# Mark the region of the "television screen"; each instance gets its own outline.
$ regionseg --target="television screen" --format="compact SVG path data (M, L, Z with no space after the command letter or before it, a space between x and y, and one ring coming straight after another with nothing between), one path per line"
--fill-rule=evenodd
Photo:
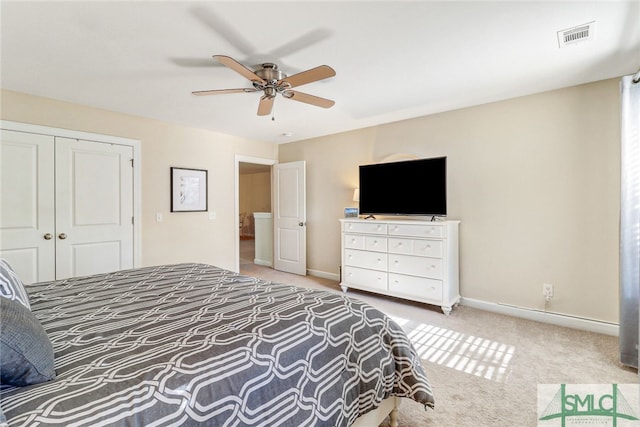
M423 215L442 216L446 215L446 157L433 158L367 165L360 165L359 170L359 181L360 197L359 206L361 215Z

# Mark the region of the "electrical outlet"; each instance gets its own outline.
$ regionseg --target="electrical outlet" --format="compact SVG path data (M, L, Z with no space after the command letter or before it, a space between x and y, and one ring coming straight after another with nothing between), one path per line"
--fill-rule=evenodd
M543 286L543 295L546 301L550 301L552 299L554 292L553 286L552 284L544 283Z

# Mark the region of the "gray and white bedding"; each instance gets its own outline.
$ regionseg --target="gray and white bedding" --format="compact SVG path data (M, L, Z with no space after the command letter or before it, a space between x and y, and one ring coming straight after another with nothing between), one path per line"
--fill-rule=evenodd
M47 333L55 351L55 380L22 387L0 386L0 405L9 426L80 425L154 426L179 425L242 426L350 426L358 416L376 408L383 399L392 396L409 398L433 408L432 391L416 352L400 326L369 304L341 294L307 289L260 280L204 264L181 264L120 271L113 273L28 285L31 309Z

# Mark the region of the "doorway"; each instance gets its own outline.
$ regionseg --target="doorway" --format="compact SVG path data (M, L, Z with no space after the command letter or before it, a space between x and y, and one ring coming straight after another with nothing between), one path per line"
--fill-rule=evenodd
M265 225L265 219L270 216L272 211L271 168L275 160L236 156L236 205L237 221L236 228L237 236L236 271L241 272L250 270L255 264L272 267L271 255L263 253L265 248L272 250L272 225Z

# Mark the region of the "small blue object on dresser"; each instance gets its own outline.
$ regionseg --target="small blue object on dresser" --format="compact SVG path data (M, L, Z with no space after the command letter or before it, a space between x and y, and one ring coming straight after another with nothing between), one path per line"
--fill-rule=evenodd
M346 208L344 208L344 212L345 218L358 218L358 208L348 207Z

